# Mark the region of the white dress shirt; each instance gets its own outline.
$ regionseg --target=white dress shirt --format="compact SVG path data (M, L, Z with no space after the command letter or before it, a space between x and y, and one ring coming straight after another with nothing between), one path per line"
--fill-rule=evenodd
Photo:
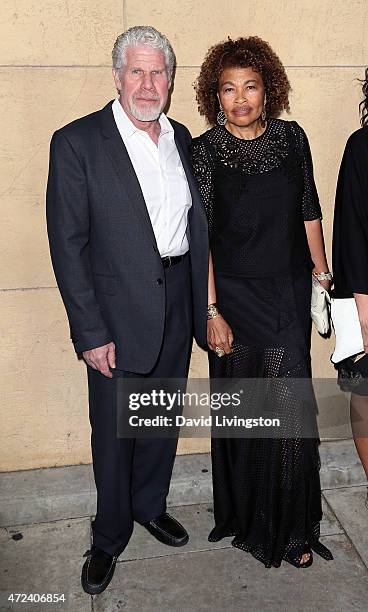
M112 106L112 110L117 127L128 152L142 190L158 248L161 257L182 255L188 251L187 224L188 211L192 204L191 196L186 176L174 139L174 130L166 116L162 113L159 119L161 130L157 146L146 132L135 127L123 109L119 101L115 100Z

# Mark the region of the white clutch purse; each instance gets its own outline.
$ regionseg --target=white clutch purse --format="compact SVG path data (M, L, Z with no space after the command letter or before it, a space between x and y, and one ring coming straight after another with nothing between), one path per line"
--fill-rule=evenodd
M363 341L356 303L354 298L331 298L331 314L332 324L334 329L336 342L334 351L331 357L331 361L335 364L351 356L359 353L364 350Z
M328 333L330 328L329 305L330 297L328 293L316 278L312 275L312 285L311 308L311 317L319 333L324 334Z

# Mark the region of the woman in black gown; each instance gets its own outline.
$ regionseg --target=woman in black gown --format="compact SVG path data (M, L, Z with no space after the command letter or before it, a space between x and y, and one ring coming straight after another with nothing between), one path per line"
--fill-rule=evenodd
M192 162L207 212L210 233L209 300L208 338L210 375L212 380L222 378L310 378L310 316L312 267L327 289L330 283L321 225L321 211L314 181L311 157L306 135L298 123L284 121L276 118L288 105L289 82L282 64L269 45L256 36L217 44L209 50L195 85L199 111L213 127L192 142ZM307 567L313 562L312 549L328 560L333 556L319 541L319 524L322 516L319 468L318 439L299 437L272 439L219 438L212 437L212 454L215 527L208 538L212 542L227 536L235 536L231 544L250 553L267 567L278 567L283 559L298 567ZM295 407L289 394L280 411L293 417Z
M339 384L343 391L352 391L350 404L351 422L355 445L368 479L368 280L368 69L367 67L362 89L364 97L361 103L361 128L352 134L347 141L340 169L336 193L333 238L334 293L336 297L355 297L363 338L365 355L352 356L337 364ZM368 490L367 488L366 506L368 510Z

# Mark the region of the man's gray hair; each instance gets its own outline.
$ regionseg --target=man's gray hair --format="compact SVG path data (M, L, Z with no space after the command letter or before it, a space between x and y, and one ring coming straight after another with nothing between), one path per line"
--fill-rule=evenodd
M112 51L113 68L120 70L126 63L126 52L127 48L139 45L146 45L154 49L158 49L163 51L165 58L165 62L169 80L172 80L176 59L172 46L167 38L152 26L134 26L125 31L117 38Z

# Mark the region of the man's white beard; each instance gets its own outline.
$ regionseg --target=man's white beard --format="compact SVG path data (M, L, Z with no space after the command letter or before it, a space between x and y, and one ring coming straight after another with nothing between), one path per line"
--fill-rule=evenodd
M162 112L163 106L159 100L154 106L151 105L146 108L138 107L132 100L130 103L130 111L133 117L139 121L154 121L158 119Z

